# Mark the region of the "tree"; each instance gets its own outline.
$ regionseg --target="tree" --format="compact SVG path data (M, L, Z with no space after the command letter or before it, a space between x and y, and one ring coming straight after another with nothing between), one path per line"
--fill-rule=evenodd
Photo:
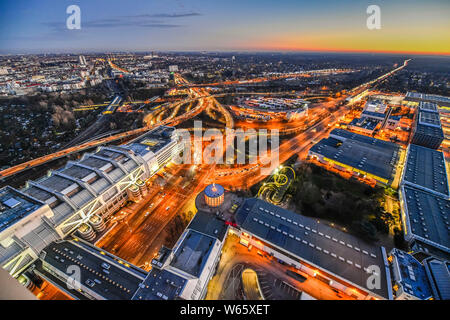
M305 182L297 193L297 197L296 198L302 202L307 205L312 205L317 202L321 199L321 193L318 187L310 182L308 181L309 182Z

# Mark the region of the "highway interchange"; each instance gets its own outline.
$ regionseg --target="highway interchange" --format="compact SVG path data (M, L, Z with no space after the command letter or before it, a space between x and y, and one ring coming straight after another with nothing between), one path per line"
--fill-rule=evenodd
M164 228L178 214L195 211L193 205L196 195L207 185L213 182L222 184L225 188L236 189L246 189L267 177L261 171L265 163L270 163L276 156L280 164L296 154L301 159L305 159L309 148L313 142L327 136L328 133L350 109L350 105L345 100L349 94L321 103L310 109L307 119L298 120L283 124L277 120L265 122L251 122L235 121L229 110L204 88L191 85L181 75L175 74L176 85L188 87L190 98L166 104L154 112L148 114L143 128L121 133L91 141L56 152L4 170L0 174L3 178L75 152L79 152L90 148L140 134L160 125L169 125L176 126L204 112L210 115L218 115L215 121L221 120L224 128L277 129L284 138L278 148L259 158L257 164L238 165L188 164L177 165L170 163L147 181L150 192L139 204L130 204L120 210L122 217L107 234L97 241L96 245L144 269L149 270L149 263L163 243ZM377 82L370 82L350 91L352 95L360 93ZM320 298L327 297L336 293L316 293Z

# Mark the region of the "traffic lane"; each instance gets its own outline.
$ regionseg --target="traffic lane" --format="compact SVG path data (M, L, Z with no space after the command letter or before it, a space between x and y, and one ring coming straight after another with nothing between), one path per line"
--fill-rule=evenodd
M154 251L153 242L170 220L178 213L178 209L182 207L187 201L192 200L191 198L196 196L198 189L202 187L201 179L205 176L207 172L198 175L199 181L194 180L191 182L192 188L190 192L183 196L183 190L181 190L179 185L173 185L170 190L167 190L164 200L159 203L159 205L155 206L152 213L146 217L143 213L145 209L144 207L136 216L140 217L144 216L142 221L136 225L128 232L118 233L116 237L111 239L108 247L112 247L111 252L122 258L127 260L134 264L140 265L146 263L149 258L153 257ZM163 198L161 194L159 198Z
M191 192L183 196L180 194L181 188L174 188L169 196L169 192L168 194L167 201L164 201L164 205L159 207L152 216L153 218L147 225L146 223L140 231L139 229L139 237L136 242L140 247L139 253L133 257L135 264L141 265L149 262L148 259L153 257L159 248L155 248L154 244L155 240L161 233L166 226L184 206L187 203L192 200L193 197L197 197L197 189L203 185L194 181L191 185ZM203 173L199 178L205 175Z
M111 250L120 255L120 250L128 241L130 246L133 242L133 238L136 237L136 232L139 232L145 225L150 223L156 217L158 217L158 213L164 205L164 201L163 200L166 196L158 190L155 195L150 201L155 204L149 209L148 205L144 206L123 222L121 223L120 228L116 229L114 234L99 245L106 250ZM172 191L169 188L165 193ZM145 214L150 211L150 214Z
M229 273L235 265L240 264L252 265L255 269L257 268L274 277L289 284L298 290L306 293L319 300L352 300L353 298L343 293L337 293L329 286L318 279L307 276L307 280L301 282L287 275L285 271L290 270L299 271L289 266L283 265L279 263L274 259L270 258L266 255L261 256L257 253L259 250L254 248L250 251L244 246L239 243L239 237L230 234L227 238L222 251L222 256L216 273L211 280L208 286L208 290L206 299L211 300L216 300L220 298L220 294Z
M122 208L117 211L126 212L127 216L114 228L108 232L108 233L102 240L97 243L98 246L110 251L113 249L112 245L117 246L121 243L119 243L120 238L124 234L131 229L136 228L145 220L148 215L146 213L154 210L155 206L150 204L155 203L161 200L161 197L157 197L163 194L159 188L150 188L150 194L145 197L145 202L143 206L136 210L132 208L135 204L130 205ZM155 175L152 181L155 182L157 176ZM144 215L142 213L145 211Z

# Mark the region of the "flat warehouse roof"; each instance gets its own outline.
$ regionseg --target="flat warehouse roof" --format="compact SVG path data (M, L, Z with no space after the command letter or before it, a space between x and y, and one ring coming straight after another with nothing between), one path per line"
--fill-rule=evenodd
M449 217L450 211L450 201L426 192L405 185L403 188L403 193L404 201L407 212L407 216L410 228L409 232L417 236L447 248L446 252L450 252L450 237L449 233L450 229Z
M436 299L445 300L450 300L450 263L447 261L441 261L437 259L433 258L427 258L424 262L425 267L430 277L429 277L433 293Z
M403 181L408 184L415 186L422 189L427 189L441 194L445 196L449 196L449 190L444 157L443 152L412 144L409 144L408 155L406 160Z
M385 266L387 264L381 248L364 242L349 234L320 223L313 219L289 211L261 200L253 198L246 200L236 213L236 221L240 228L253 234L259 238L281 248L307 262L314 265L358 286L387 299L390 295ZM370 275L366 272L366 268L373 265L379 266L381 273L381 289L366 289L367 280Z
M330 134L330 138L322 139L309 150L332 160L350 166L354 168L388 180L392 179L395 174L395 166L398 160L399 156L400 147L396 144L353 133L335 128Z
M0 189L0 232L12 225L23 218L36 210L43 205L43 204L36 201L31 198L25 196L16 190L8 186Z
M108 164L112 166L111 162L110 162L100 159L92 157L87 157L81 161L79 162L82 164L91 167L99 169Z
M175 250L173 259L170 264L171 266L184 271L196 277L200 275L212 249L213 249L216 239L193 230L188 230L185 234L185 236L177 249Z
M225 237L227 229L227 225L225 224L223 220L218 219L215 215L199 210L191 221L187 228L187 229L191 229L203 234L208 235L221 241L223 241Z
M68 267L72 265L76 265L80 267L81 275L80 283L86 286L86 282L89 278L93 282L96 278L100 283L96 282L90 289L109 300L130 300L137 289L139 284L143 281L144 273L142 279L132 273L133 271L128 272L118 267L112 259L103 259L92 253L88 248L83 248L82 244L76 245L71 241L61 241L52 243L43 250L46 253L42 260L62 272L66 273ZM101 264L105 262L110 265L109 274L104 273Z
M142 285L138 289L134 295L132 299L135 300L173 300L177 298L181 293L186 284L187 280L170 271L153 268L145 279Z

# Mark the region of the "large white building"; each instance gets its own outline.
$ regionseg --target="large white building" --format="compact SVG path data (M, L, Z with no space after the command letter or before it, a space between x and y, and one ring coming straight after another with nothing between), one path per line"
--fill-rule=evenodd
M91 217L95 215L103 219L117 210L128 198L128 188L136 184L137 180L146 180L171 160L172 156L183 149L182 143L175 134L175 129L170 127L159 127L122 146L99 147L94 153L87 153L77 162L69 161L63 169L50 172L39 180L28 182L25 188L18 190L11 187L0 188L0 266L16 277L37 258L41 250L52 242L63 238L72 233L82 224L88 224L92 221Z

